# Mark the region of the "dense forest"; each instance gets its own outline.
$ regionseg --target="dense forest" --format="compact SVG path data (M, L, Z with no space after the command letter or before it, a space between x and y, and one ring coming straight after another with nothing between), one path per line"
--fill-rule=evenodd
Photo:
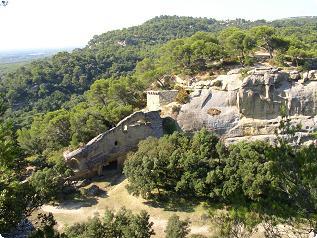
M282 232L271 232L272 224L286 224L300 228L291 232L296 237L307 237L310 231L315 229L317 224L316 215L317 198L315 177L317 166L316 160L317 148L313 145L309 147L289 144L292 138L284 139L278 135L280 144L273 146L263 141L251 142L242 142L227 146L215 135L203 129L192 136L177 132L159 139L150 138L140 143L138 151L130 155L125 164L124 172L130 182L128 188L131 193L156 201L173 200L176 207L182 198L188 201L204 201L227 209L229 214L213 214L213 207L209 209L214 219L228 219L221 225L223 229L218 237L250 237L258 224L264 224L268 226L264 237L282 237ZM245 227L236 236L232 234L236 228L241 225ZM290 132L293 128L281 126L283 133Z
M310 69L306 59L317 57L317 17L287 19L268 22L261 20L252 22L241 19L226 21L218 21L213 19L169 16L161 16L148 21L139 26L108 32L95 37L82 49L77 49L70 53L62 51L48 59L35 61L1 76L0 83L0 234L8 232L41 205L51 201L58 201L64 198L65 192L74 189L72 181L68 179L73 172L66 167L61 154L65 148L76 147L112 127L124 117L145 106L144 89L158 86L154 83L164 76L177 74L190 75L213 70L225 70L227 65L250 66L255 62L255 52L261 50L269 54L271 64L288 67L292 66L302 70ZM233 225L248 220L252 216L258 216L257 222L266 218L269 224L285 222L310 225L310 229L316 229L316 147L289 146L282 138L278 147L263 143L242 143L227 147L214 135L203 130L195 135L177 133L158 139L149 139L141 143L137 152L130 155L124 171L130 182L129 192L151 199L177 196L190 200L201 200L226 206L233 211L221 218ZM65 234L59 234L52 228L56 223L51 215L40 216L40 224L33 237L98 237L141 237L150 237L154 233L147 213L133 214L129 211L124 210L117 214L106 212L104 220L96 219L69 228ZM174 217L170 222L176 224L183 236L168 236L173 237L185 237L188 233L188 224ZM222 237L230 237L227 232L233 231L224 226ZM27 169L28 165L36 168L31 177ZM173 84L165 84L165 88L172 88ZM50 232L51 236L44 236L44 232ZM170 234L178 232L170 228Z
M240 19L229 21L217 21L213 19L170 16L162 16L150 20L139 26L108 32L93 38L84 49L75 49L72 53L64 52L58 53L48 60L39 60L32 63L2 77L0 87L0 93L4 94L9 106L6 117L15 117L18 126L30 125L33 115L37 113L43 113L64 108L68 108L84 100L82 96L96 80L112 78L118 79L122 76L133 76L137 63L146 58L157 57L157 51L162 45L171 40L191 36L198 32L210 32L217 40L211 43L219 44L221 49L227 44L234 48L233 44L239 44L239 38L244 37L237 33L232 39L231 43L225 42L217 36L220 31L229 27L237 27L241 29L248 29L256 26L267 25L273 26L278 33L274 32L268 33L275 36L273 44L281 44L278 38L285 37L292 42L288 50L292 56L297 57L314 54L316 37L316 18L304 18L267 22L263 20L253 22ZM217 52L218 57L223 57L223 52ZM180 41L169 44L180 44Z

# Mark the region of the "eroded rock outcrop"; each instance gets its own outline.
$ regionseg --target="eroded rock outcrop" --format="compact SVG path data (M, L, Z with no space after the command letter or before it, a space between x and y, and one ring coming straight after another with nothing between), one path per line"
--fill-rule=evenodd
M239 112L237 105L236 92L234 91L229 91L211 90L205 89L207 90L202 90L200 96L194 97L192 98L190 103L183 105L177 118L177 121L181 127L185 131L193 131L201 129L203 127L207 128L210 130L215 130L219 134L225 134L232 128L237 125L240 117ZM207 112L211 109L217 109L220 113L216 115L212 115Z
M159 137L163 136L163 126L160 111L150 111L161 107L163 116L168 116L175 119L182 131L197 131L204 127L211 131L214 131L225 139L227 143L233 143L242 140L264 140L271 141L275 139L274 132L279 125L281 119L280 114L282 107L286 110L293 123L302 125L302 131L296 134L297 141L308 142L310 138L309 133L317 129L317 88L316 71L311 71L306 74L301 74L296 71L286 72L273 68L258 68L250 71L247 76L241 76L241 69L231 71L226 75L221 75L211 80L198 81L193 79L188 82L178 79L190 93L190 102L183 105L174 102L177 94L176 90L164 91L148 91L148 112L137 112L124 119L115 127L98 136L82 147L74 151L63 153L67 163L75 172L77 177L85 177L101 173L104 166L116 160L120 166L126 153L135 148L140 141L150 136ZM168 110L164 107L169 107L173 110Z
M245 78L241 87L238 93L238 100L237 104L242 115L249 118L262 119L272 119L278 117L282 106L287 107L289 116L299 115L310 116L315 116L317 109L317 83L314 81L308 81L304 84L290 80L290 74L282 72L273 72L269 69L268 71L256 72Z
M271 69L269 70L259 70L254 72L249 76L244 79L242 85L238 91L237 100L237 104L240 112L243 116L258 119L269 119L276 118L279 114L281 106L285 104L284 91L285 89L290 87L290 83L288 82L287 77L284 73L277 72Z
M197 94L197 90L191 93L191 102L182 106L176 121L184 131L194 131L204 127L214 131L225 138L229 141L234 141L239 139L255 137L259 139L271 138L281 119L281 109L285 108L292 121L301 124L303 128L302 132L301 139L305 138L306 134L317 129L317 81L314 80L316 71L311 71L302 75L298 72L286 72L273 68L256 68L247 73L250 74L244 78L239 74L240 70L232 71L227 75L219 76L216 80L221 81L222 87L212 87L202 89ZM306 82L302 82L303 77L307 77ZM215 110L219 113L207 113Z

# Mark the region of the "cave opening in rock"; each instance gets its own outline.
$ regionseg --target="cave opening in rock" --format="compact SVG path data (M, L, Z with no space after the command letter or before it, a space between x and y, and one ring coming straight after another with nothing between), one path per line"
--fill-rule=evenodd
M112 171L117 170L118 166L118 161L116 160L110 162L108 162L110 163L104 166L103 167L103 172Z

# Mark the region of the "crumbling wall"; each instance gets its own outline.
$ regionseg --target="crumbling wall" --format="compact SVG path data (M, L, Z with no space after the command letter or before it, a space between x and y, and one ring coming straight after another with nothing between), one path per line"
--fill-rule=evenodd
M132 114L121 121L117 126L94 138L84 146L72 152L65 152L64 155L66 162L74 171L76 177L86 177L102 173L102 168L110 162L119 159L118 164L122 164L122 159L126 154L128 152L136 147L140 141L145 139L150 136L156 137L160 137L163 135L162 120L159 111L153 111L149 112L137 112Z
M178 90L164 90L160 91L147 91L147 108L150 112L151 111L159 110L161 106L167 105L168 104L174 102L178 93Z
M176 97L178 93L178 90L164 90L166 91L161 91L159 92L160 98L160 104L162 105L166 105L172 102L175 102Z

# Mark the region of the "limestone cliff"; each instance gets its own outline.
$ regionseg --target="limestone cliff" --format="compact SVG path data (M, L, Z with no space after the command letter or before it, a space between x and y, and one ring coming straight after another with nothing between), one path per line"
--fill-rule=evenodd
M291 117L294 123L299 123L303 125L302 136L302 140L307 133L317 129L317 75L316 71L312 71L302 74L294 71L288 72L272 68L259 68L249 71L247 76L243 77L238 70L228 73L228 75L222 75L211 81L196 82L189 87L195 91L191 95L191 102L182 106L176 119L181 128L186 131L194 131L204 127L217 133L231 142L243 138L254 137L260 139L271 139L274 133L275 128L279 125L281 107L285 107L289 116ZM213 86L218 80L217 87Z
M294 123L302 125L302 131L296 135L299 141L304 142L310 139L309 133L317 129L317 71L312 71L302 74L294 71L286 72L272 68L258 68L250 71L243 77L238 69L231 71L226 75L220 75L216 79L201 81L194 79L189 82L183 81L183 85L189 91L193 91L190 95L190 102L181 106L177 114L173 109L178 104L174 102L177 94L176 90L164 91L148 91L147 112L140 111L133 114L124 119L115 127L98 136L82 147L74 151L63 153L67 164L74 170L77 177L83 177L102 173L103 167L116 160L120 166L127 152L135 148L139 142L150 136L159 137L163 136L163 123L160 115L173 117L183 131L197 131L204 127L211 131L214 131L225 139L229 144L241 140L266 140L271 141L275 140L274 132L280 122L280 111L283 106ZM162 109L162 113L152 110ZM165 110L168 106L173 110Z

